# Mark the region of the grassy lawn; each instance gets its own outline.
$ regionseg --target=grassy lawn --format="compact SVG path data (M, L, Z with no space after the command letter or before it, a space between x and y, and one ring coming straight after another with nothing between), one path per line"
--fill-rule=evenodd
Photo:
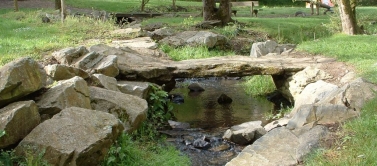
M259 18L249 16L249 8L237 8L238 12L234 19L241 23L213 30L232 38L238 27L245 29L268 34L273 39L281 43L293 43L298 44L298 50L336 58L355 67L359 75L377 84L377 47L376 42L377 25L372 22L376 20L375 13L377 7L357 7L358 25L363 25L368 34L375 35L362 35L348 36L339 34L340 21L336 13L325 15L302 17L293 17L295 11L303 11L309 14L310 10L303 7L268 7L260 6ZM29 56L39 60L48 55L53 51L67 47L86 44L87 39L101 39L105 41L109 41L120 36L113 36L110 31L118 28L111 21L105 22L82 18L67 17L65 24L58 22L47 24L41 23L40 14L46 11L21 9L18 13L11 10L0 9L0 66L20 57ZM305 164L310 165L377 165L377 155L375 151L377 144L374 139L377 135L376 123L377 119L376 109L377 105L377 98L365 106L360 118L344 124L344 131L339 133L340 139L336 147L328 149L321 149L314 153ZM90 8L112 12L131 12L139 10L139 0L66 0L66 4L81 8ZM209 51L205 48L194 49L189 47L173 48L162 46L163 50L171 53L172 57L177 60L193 58L199 58L222 55L228 55L232 52L220 52L216 50ZM146 24L154 22L162 22L182 30L188 28L203 19L199 17L188 17L186 13L180 13L183 17L155 18L144 20L142 24ZM192 16L200 12L194 9L200 8L202 2L177 1L177 5L187 7ZM146 7L150 9L170 5L172 0L152 0ZM51 9L46 12L53 12Z

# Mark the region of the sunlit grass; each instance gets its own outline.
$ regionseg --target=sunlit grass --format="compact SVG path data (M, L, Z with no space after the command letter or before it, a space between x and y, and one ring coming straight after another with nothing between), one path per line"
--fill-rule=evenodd
M221 56L234 55L234 53L229 51L229 52L219 50L215 49L209 50L208 47L202 45L193 47L191 46L185 46L176 48L166 45L161 45L160 48L163 51L168 55L174 60L176 61L192 59L197 59L213 57L217 56Z
M250 76L242 78L246 81L243 84L245 90L247 94L254 96L258 96L265 95L274 91L276 88L271 76L269 75L257 75L253 76Z
M38 60L50 52L66 47L82 44L85 40L94 38L99 39L104 39L112 37L109 32L116 28L112 21L102 22L104 21L94 20L87 18L79 18L67 17L64 24L59 21L52 23L42 23L40 14L44 12L53 12L51 11L25 10L14 12L10 10L1 10L0 17L0 55L0 66L20 57L28 56Z

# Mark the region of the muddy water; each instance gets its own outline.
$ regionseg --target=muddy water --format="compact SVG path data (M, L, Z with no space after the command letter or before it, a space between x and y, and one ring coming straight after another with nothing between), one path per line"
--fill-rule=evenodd
M221 127L228 127L250 121L259 120L265 123L267 122L264 117L266 113L274 109L274 104L265 98L254 98L246 94L244 89L241 84L243 80L232 78L228 79L222 78L209 78L205 79L188 79L177 81L176 88L171 91L170 94L181 94L184 98L184 104L174 104L174 111L177 121L186 122L190 123L191 127L195 128L210 129ZM220 105L217 101L218 97L223 93L233 99L233 103L226 105ZM202 92L189 92L187 86L192 83L197 83L206 90Z
M179 150L190 157L193 166L220 166L224 165L238 154L244 147L221 139L223 134L229 127L245 122L261 120L264 126L267 122L264 117L267 112L274 109L274 104L265 98L254 98L246 94L244 89L241 84L242 80L234 78L213 78L197 79L176 79L176 88L172 90L169 94L178 94L184 96L184 103L180 104L174 104L174 113L178 122L186 122L191 125L191 129L187 130L176 130L166 131L170 136L169 140L176 145ZM224 105L218 104L217 99L222 93L233 99L231 104ZM202 92L190 92L187 86L192 83L197 83L206 90ZM204 148L196 147L193 142L203 140L211 145Z

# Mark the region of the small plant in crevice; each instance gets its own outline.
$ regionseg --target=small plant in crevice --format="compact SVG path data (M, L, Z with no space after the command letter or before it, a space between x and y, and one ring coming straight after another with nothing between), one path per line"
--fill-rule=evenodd
M264 118L267 120L274 120L282 118L286 115L292 111L293 107L284 107L283 105L279 106L281 107L280 109L275 111L276 110L272 110L270 111L265 113Z
M140 128L133 133L133 135L139 139L143 139L147 141L154 140L158 137L159 134L157 130L166 128L168 125L168 120L173 119L174 117L172 104L167 100L168 94L167 92L163 90L159 87L155 85L152 85L151 91L147 100L148 104L148 107L147 120L143 122Z

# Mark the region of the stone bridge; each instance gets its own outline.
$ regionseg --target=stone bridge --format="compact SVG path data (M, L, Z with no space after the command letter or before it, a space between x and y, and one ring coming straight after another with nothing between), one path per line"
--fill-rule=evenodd
M257 75L270 75L273 77L276 87L279 89L287 78L297 72L302 70L308 66L321 64L334 61L333 59L327 58L306 57L296 58L285 56L268 56L257 58L246 56L233 56L215 57L203 59L198 59L178 61L173 61L163 57L157 52L151 53L154 55L142 54L132 51L122 55L118 54L118 64L120 71L119 79L135 80L152 82L160 84L167 84L173 82L175 78L215 77L239 77Z
M116 55L118 59L117 61L120 72L118 76L117 75L118 80L125 80L146 81L156 83L160 85L164 84L170 87L175 83L174 78L181 78L215 77L239 77L257 75L271 75L273 78L277 89L280 89L287 78L309 66L315 66L319 68L322 65L329 65L336 60L332 58L325 58L317 56L306 56L308 57L293 53L288 56L279 55L277 56L264 56L257 58L246 56L232 55L228 56L216 57L201 59L195 59L179 61L173 61L161 51L155 49L120 47L120 45L124 45L124 43L116 43L109 46L101 44L93 46L88 50L107 55Z

